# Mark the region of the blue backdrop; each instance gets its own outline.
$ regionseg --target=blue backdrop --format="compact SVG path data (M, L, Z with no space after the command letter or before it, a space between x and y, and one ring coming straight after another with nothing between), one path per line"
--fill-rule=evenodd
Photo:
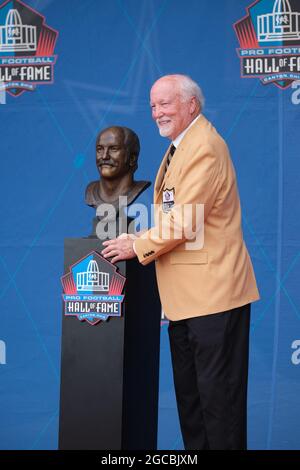
M243 212L244 235L252 258L262 300L253 305L249 389L249 447L253 449L299 449L300 415L299 349L300 345L300 220L297 202L300 195L299 134L300 83L295 82L291 88L282 90L273 85L263 86L258 79L240 79L240 64L236 50L239 46L233 24L244 16L251 0L39 0L27 0L27 4L45 16L47 24L59 32L55 52L58 56L53 85L41 86L16 98L8 95L6 105L0 105L1 120L0 161L1 169L0 316L0 449L57 449L59 390L61 311L61 289L60 278L63 268L63 241L65 237L84 236L89 233L92 210L84 205L84 191L87 183L97 177L94 161L94 139L99 129L114 124L125 125L134 129L141 138L141 152L137 179L153 179L168 142L160 137L150 115L149 90L155 79L164 74L177 72L189 74L202 86L206 99L205 113L228 142L237 174ZM183 449L174 396L166 324L162 323L161 352L159 434L159 449Z

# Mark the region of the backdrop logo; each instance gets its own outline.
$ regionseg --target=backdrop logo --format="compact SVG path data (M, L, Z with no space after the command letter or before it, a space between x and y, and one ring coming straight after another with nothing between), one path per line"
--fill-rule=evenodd
M240 44L240 49L237 50L241 63L241 74L242 78L260 78L263 84L273 83L280 88L286 88L290 86L294 80L300 80L300 4L299 0L257 0L247 8L248 14L234 25L235 30Z
M7 90L12 96L17 96L26 91L33 91L37 85L52 84L54 80L54 66L57 56L53 55L58 33L58 32L46 25L44 17L19 0L7 0L0 7L0 89Z
M91 324L94 325L102 320L106 320L111 316L121 316L121 305L125 295L121 295L125 282L125 277L116 272L117 268L96 252L91 252L85 257L70 267L70 272L61 278L64 291L63 297L64 303L64 311L66 316L77 316L80 321L86 321Z

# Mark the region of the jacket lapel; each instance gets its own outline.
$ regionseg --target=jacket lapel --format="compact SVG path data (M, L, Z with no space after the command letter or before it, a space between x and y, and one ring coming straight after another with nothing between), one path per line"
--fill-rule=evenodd
M155 201L156 201L161 191L165 177L165 167L168 155L170 150L171 144L170 144L163 158L156 177L154 189L155 189L154 193L154 197Z
M188 139L199 138L199 133L203 128L209 124L209 123L202 113L198 120L193 124L184 137L176 149L169 166L167 172L165 172L165 168L167 157L169 153L171 145L168 148L163 158L159 169L157 175L155 182L154 191L154 202L157 203L162 189L165 178L169 171L173 168L176 163L176 159L183 160L183 153L185 153L187 149Z

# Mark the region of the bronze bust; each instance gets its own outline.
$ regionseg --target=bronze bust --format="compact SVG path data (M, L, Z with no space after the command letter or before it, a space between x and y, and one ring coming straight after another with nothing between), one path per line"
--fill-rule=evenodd
M96 165L100 175L100 179L92 182L86 187L85 200L86 204L96 209L103 203L113 205L116 211L116 217L119 217L119 196L127 196L127 206L133 203L141 193L147 189L152 183L148 181L134 181L134 174L138 166L138 158L140 150L140 144L139 139L135 132L127 127L114 126L102 130L98 135L96 141Z

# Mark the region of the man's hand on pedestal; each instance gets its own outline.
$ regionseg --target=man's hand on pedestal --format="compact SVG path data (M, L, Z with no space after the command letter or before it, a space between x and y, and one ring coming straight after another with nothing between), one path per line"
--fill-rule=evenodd
M104 248L101 253L104 258L112 258L110 261L114 263L121 260L131 259L137 256L133 248L134 240L139 237L135 235L123 233L117 239L110 240L103 242Z

